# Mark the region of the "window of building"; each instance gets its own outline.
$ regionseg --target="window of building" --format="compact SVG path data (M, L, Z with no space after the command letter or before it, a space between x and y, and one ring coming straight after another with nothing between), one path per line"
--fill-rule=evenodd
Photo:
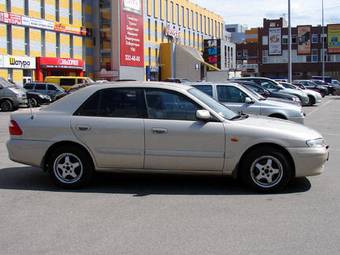
M147 107L148 115L150 119L160 119L175 120L196 121L196 111L202 108L199 106L190 99L176 92L159 89L147 89L146 92Z
M151 22L149 18L148 20L148 39L150 42L151 38Z
M24 15L28 16L29 14L29 0L24 0Z
M319 60L318 53L318 49L312 49L312 56L311 61L314 62L318 62Z
M180 11L179 6L180 5L176 4L176 22L178 25L181 24L180 21Z
M191 46L191 33L189 29L188 32L188 45Z
M40 6L41 18L44 19L45 19L45 0L40 0Z
M42 56L46 56L46 34L45 30L41 30L41 54Z
M318 34L312 34L312 43L315 44L319 42L319 38Z
M7 27L7 32L6 30L7 34L7 54L10 55L12 54L12 25L8 24Z
M208 18L208 35L212 35L210 33L211 26L210 25L210 18Z
M155 56L156 66L158 66L159 61L159 57L158 48L156 48L155 51Z
M192 34L193 40L193 45L191 46L196 47L196 36L194 32L193 31L193 36Z
M55 11L56 21L60 21L60 5L59 0L55 0Z
M60 33L56 33L56 53L57 57L60 57Z
M296 44L297 42L297 35L292 35L292 44Z
M191 11L191 24L192 28L191 26L192 30L195 30L194 23L195 23L194 20L194 13L195 12Z
M152 58L151 53L152 55L151 51L151 47L149 47L148 50L148 61L149 67L151 67L152 61L151 56Z
M237 56L239 59L242 58L242 51L237 51Z
M171 0L170 5L171 5L170 8L170 20L172 23L176 22L174 20L174 4Z
M184 36L183 37L184 41L184 45L186 45L186 30L184 28L183 34Z
M168 7L168 0L165 0L165 10L166 20L169 21Z
M202 14L200 14L200 32L203 33L202 26Z
M262 45L266 46L267 44L268 46L268 36L262 36Z
M155 23L155 41L158 42L158 24L156 20Z
M245 49L243 51L243 56L244 58L248 58L248 51L249 50Z
M74 39L73 35L70 35L70 58L74 58Z
M72 24L73 24L73 0L69 0L69 23Z
M203 25L204 29L204 34L207 34L207 29L206 24L207 26L206 21L206 16L204 16L204 27Z
M30 37L29 28L27 27L25 27L25 55L29 56L30 54Z
M198 12L195 13L196 25L196 31L199 31L199 27L198 18Z
M282 44L288 44L288 36L287 35L283 35L282 38Z

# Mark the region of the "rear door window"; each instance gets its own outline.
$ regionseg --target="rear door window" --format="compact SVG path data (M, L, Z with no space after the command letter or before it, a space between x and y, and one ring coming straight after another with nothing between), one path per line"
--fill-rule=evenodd
M220 102L237 103L244 103L247 96L244 92L237 88L232 86L228 86L218 85L217 88L218 95L218 99Z
M212 97L213 97L213 90L211 85L196 85L198 86L194 86L194 87L208 95Z
M54 85L50 85L49 83L48 88L48 90L51 91L56 91L57 90L55 86Z
M39 84L39 83L35 85L35 90L46 90L46 84Z
M33 84L26 84L25 86L24 84L24 88L28 90L32 90L33 88Z
M60 79L60 85L63 86L72 86L76 84L76 79L70 78L64 78Z

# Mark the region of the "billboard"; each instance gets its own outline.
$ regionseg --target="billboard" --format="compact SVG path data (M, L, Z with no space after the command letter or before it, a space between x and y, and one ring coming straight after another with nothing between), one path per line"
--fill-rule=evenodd
M269 28L269 36L268 34L269 41L268 46L269 44L269 55L271 56L282 55L282 44L281 27L279 28Z
M298 55L311 55L311 31L312 27L310 26L299 26L297 27L298 33Z
M218 68L221 68L221 39L207 39L205 40L204 41L204 50L203 57L205 61L206 62Z
M328 48L328 54L340 54L340 24L331 24L327 26L328 30L327 40Z
M120 64L121 66L144 67L144 34L143 13L142 0L120 0Z

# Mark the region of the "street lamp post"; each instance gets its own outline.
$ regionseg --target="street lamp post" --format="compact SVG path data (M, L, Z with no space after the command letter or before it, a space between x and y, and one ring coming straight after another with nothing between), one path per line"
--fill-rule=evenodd
M291 83L292 81L292 41L291 24L291 0L288 0L288 82Z
M322 37L321 35L322 41L322 55L321 53L322 59L322 78L324 81L325 77L325 38L324 31L325 33L324 26L324 0L322 0Z

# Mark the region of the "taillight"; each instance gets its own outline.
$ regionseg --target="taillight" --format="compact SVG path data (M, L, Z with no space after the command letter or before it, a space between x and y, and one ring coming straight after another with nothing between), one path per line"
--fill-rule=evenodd
M22 130L16 121L12 120L11 119L9 126L9 131L10 135L12 135L19 136L23 134L23 131Z

